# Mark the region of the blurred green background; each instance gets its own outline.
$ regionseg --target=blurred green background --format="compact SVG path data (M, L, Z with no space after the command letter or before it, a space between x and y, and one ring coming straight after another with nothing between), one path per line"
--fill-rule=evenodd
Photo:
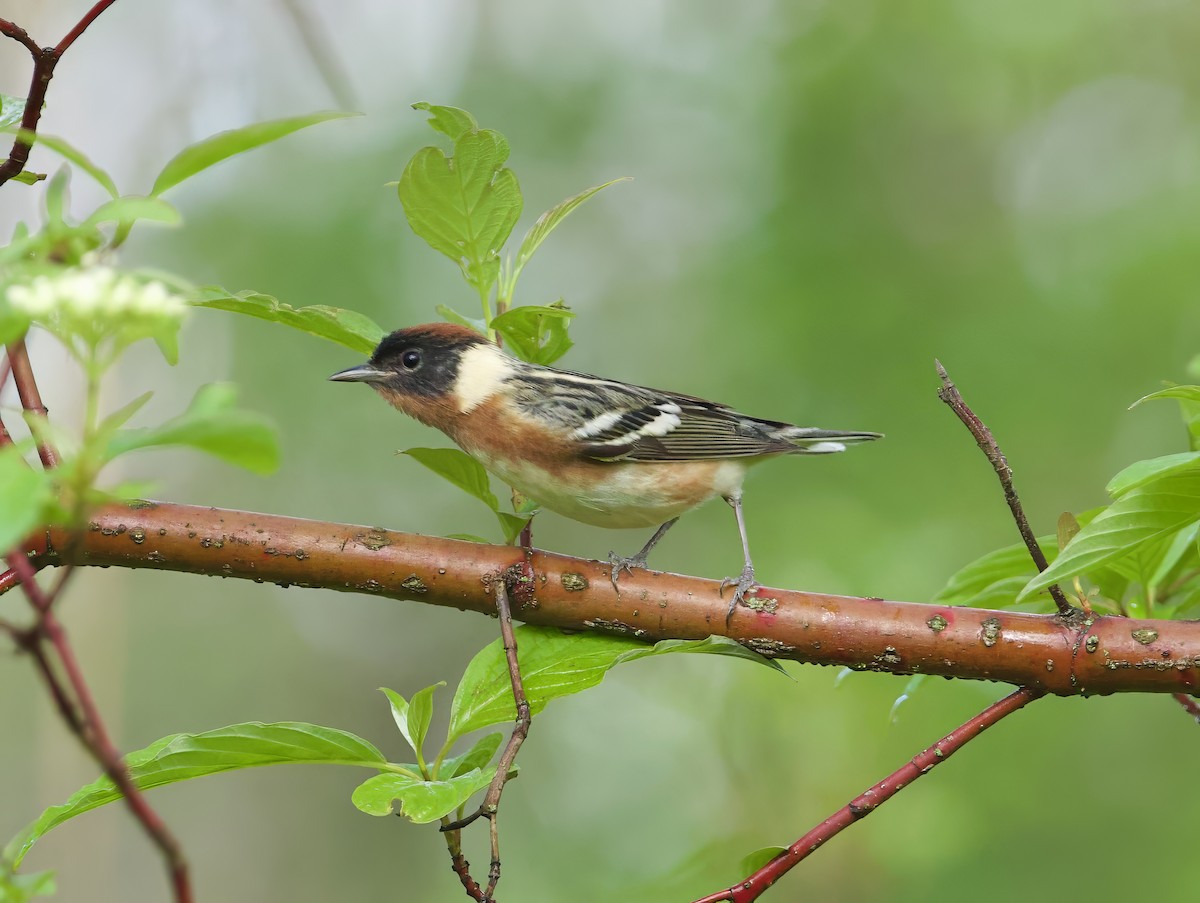
M1001 440L1036 530L1050 533L1059 512L1101 504L1105 480L1131 460L1185 448L1172 406L1125 407L1174 378L1199 349L1200 8L1186 2L1127 3L1113 0L868 2L369 3L303 6L367 116L314 129L215 170L171 195L188 220L183 230L136 232L125 261L173 269L197 281L270 292L288 303L353 306L390 328L434 319L437 302L473 312L471 295L451 265L410 233L389 181L433 134L407 105L419 99L462 106L509 137L527 208L517 234L558 199L614 176L634 176L581 209L545 245L518 290L524 304L565 299L578 314L566 366L717 399L769 418L886 432L887 441L834 458L764 465L747 485L748 526L761 578L770 585L925 601L966 561L1017 538L993 475L966 432L936 398L935 355ZM686 900L732 882L745 852L791 840L1005 691L1002 686L932 682L888 721L905 679L793 667L794 682L736 661L666 657L620 668L598 689L554 704L536 722L502 811L503 900ZM1197 882L1196 725L1167 697L1042 701L1007 721L786 878L769 899L869 900L1030 899L1193 899ZM460 670L495 633L494 621L412 603L176 575L111 570L84 574L65 601L65 615L119 743L133 749L165 734L247 720L308 720L354 731L403 758L380 685L408 693ZM393 451L446 440L389 412L371 392L324 381L357 356L283 328L205 310L185 328L182 364L170 371L147 348L109 386L111 406L156 386L146 421L171 415L205 380L236 379L245 404L277 420L286 452L282 471L264 480L186 455L145 458L163 498L434 533L495 531L487 511ZM182 145L225 127L335 105L284 3L155 4L126 0L107 12L64 59L51 90L43 128L79 144L133 193ZM360 773L298 767L251 771L157 791L153 799L188 847L201 900L454 900L463 898L435 830L358 814L348 800ZM0 658L0 835L6 836L96 773L59 724L28 661ZM26 866L58 869L63 901L165 900L160 863L121 807L107 807L50 834ZM719 503L687 517L656 552L657 567L719 578L741 566L733 518ZM537 522L536 544L589 558L636 550L645 534L604 532L547 515ZM9 0L4 14L50 44L89 6ZM48 342L34 344L51 410L70 418L79 382ZM36 214L37 191L15 184L3 190L0 229ZM11 41L0 60L0 91L25 94L28 61ZM76 177L77 213L100 199ZM467 852L486 871L482 829Z

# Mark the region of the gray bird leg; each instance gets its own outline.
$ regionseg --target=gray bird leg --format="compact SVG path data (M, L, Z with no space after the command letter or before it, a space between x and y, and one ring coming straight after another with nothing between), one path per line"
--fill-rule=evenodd
M622 569L632 574L633 568L646 568L647 556L650 552L674 524L678 521L678 516L662 524L638 553L631 557L618 556L616 552L610 552L608 559L611 565L610 578L615 588L617 585L619 575Z
M738 604L743 602L746 592L758 586L755 576L755 571L750 554L740 492L736 495L725 499L734 511L744 554L744 569L738 578L728 577L721 581L721 589L722 595L725 588L731 585L735 587L735 591L727 612L726 621L727 626Z

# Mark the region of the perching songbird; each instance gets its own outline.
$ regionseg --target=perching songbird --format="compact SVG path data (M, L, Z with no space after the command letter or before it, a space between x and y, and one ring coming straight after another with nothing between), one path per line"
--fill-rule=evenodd
M728 615L756 584L742 509L742 485L748 466L761 460L787 454L825 454L844 451L848 444L881 438L881 433L808 428L748 416L723 405L684 395L519 361L470 328L438 322L399 330L382 339L367 363L335 373L330 380L368 383L396 409L442 431L495 475L547 509L587 524L613 528L658 527L646 545L630 559L610 552L611 578L615 586L620 571L645 566L648 554L684 512L719 495L733 507L742 544L745 566L739 578L727 578L721 585L735 587Z

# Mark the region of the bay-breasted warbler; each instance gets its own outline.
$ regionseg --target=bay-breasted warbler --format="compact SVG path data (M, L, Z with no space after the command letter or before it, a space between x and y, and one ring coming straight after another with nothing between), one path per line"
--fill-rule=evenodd
M658 527L648 543L632 559L610 553L611 579L615 585L620 571L645 566L648 553L684 512L719 495L733 507L742 543L745 569L722 584L735 586L729 614L756 583L742 511L742 482L750 464L779 455L840 453L849 444L881 438L880 433L809 428L752 417L708 400L519 361L468 327L439 323L404 328L383 338L368 363L335 373L330 380L367 383L398 410L442 431L492 473L545 508L584 523L613 528Z

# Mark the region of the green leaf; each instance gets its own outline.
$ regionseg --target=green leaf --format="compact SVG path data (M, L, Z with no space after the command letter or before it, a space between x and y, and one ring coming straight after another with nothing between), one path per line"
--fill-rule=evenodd
M202 171L228 158L272 142L304 128L324 122L356 116L361 114L348 112L328 111L258 123L218 133L189 146L169 161L158 175L150 192L151 196L157 196Z
M19 124L23 119L26 103L26 98L18 97L0 93L0 128L5 128Z
M44 199L47 215L47 219L49 223L61 226L66 224L66 211L68 200L68 193L71 171L68 167L64 166L59 168L47 183Z
M215 383L200 387L187 411L157 427L117 431L109 441L105 458L108 462L118 456L137 449L167 446L188 446L260 474L270 473L278 467L280 453L275 432L267 420L258 414L234 408L237 390L233 384Z
M761 868L781 854L787 852L788 847L774 846L769 846L754 851L743 858L740 864L740 874L747 877Z
M494 513L500 525L504 538L505 543L510 545L514 544L531 518L497 510Z
M422 148L410 160L400 180L398 193L411 229L432 247L457 262L468 282L482 294L489 290L498 277L500 264L499 253L521 213L522 197L515 173L503 166L509 155L508 143L498 132L484 129L466 132L456 139L453 158L434 146Z
M456 141L467 132L479 129L475 118L468 112L451 106L432 105L427 102L419 102L412 105L413 109L427 112L431 114L428 124L435 130L448 136L452 141Z
M143 790L222 772L261 766L298 763L331 764L379 768L388 764L383 756L372 744L348 732L301 722L260 723L251 722L232 725L203 733L171 735L127 755L125 761L135 785ZM4 849L3 859L15 868L37 840L54 827L82 813L121 798L120 793L106 776L78 790L62 805L50 807L34 822L21 831Z
M420 763L424 763L423 754L423 746L432 718L432 696L436 689L447 684L444 680L416 692L410 701L406 717L408 730L407 735Z
M470 318L463 315L443 304L439 304L434 308L445 320L474 330L482 335L487 335L487 326L485 320Z
M38 173L27 170L23 170L12 177L12 180L22 184L30 185L34 185L41 181L44 181L47 177L45 173Z
M154 391L147 391L116 411L106 417L101 425L101 431L115 431L129 421L154 395Z
M1200 462L1200 451L1173 454L1135 462L1125 468L1112 478L1105 489L1114 499L1133 489L1164 476L1193 468Z
M273 322L277 322L322 338L328 339L367 355L372 352L384 336L384 330L368 317L355 311L320 305L294 308L268 295L249 291L232 294L217 286L205 286L199 290L198 297L189 302L195 306L234 312Z
M1200 523L1195 523L1177 532L1161 551L1155 567L1146 583L1147 593L1153 592L1169 578L1171 574L1186 556L1195 557L1197 535L1200 534Z
M395 801L400 803L399 813L417 824L432 822L454 811L475 793L489 785L495 772L495 767L483 771L476 769L449 780L423 781L400 774L385 772L367 779L352 793L352 802L360 810L370 815L383 816L393 814Z
M57 889L54 872L49 871L27 874L13 874L0 862L0 903L27 903L35 897L55 895Z
M1021 589L1038 572L1024 543L1018 543L986 554L960 569L932 599L933 604L982 608L1007 607L1012 605ZM1038 538L1038 544L1049 561L1053 561L1059 552L1056 537L1044 536Z
M155 197L125 196L108 201L95 210L83 223L83 227L94 227L104 223L120 223L129 225L138 220L150 220L176 226L182 222L182 218L176 208L167 202Z
M397 727L411 748L416 749L409 727L408 716L409 703L402 695L393 690L386 688L379 688L388 698L393 719Z
M499 511L499 502L490 489L490 481L486 471L478 461L459 449L418 447L405 450L401 453L413 458L427 468L484 503L493 511Z
M1147 401L1164 398L1182 399L1200 403L1200 386L1190 385L1174 385L1144 396L1140 398L1128 407L1131 409L1138 406Z
M1157 479L1129 491L1101 513L1077 534L1048 569L1031 580L1020 593L1019 600L1062 580L1081 574L1129 553L1148 542L1200 520L1200 473L1186 471Z
M440 766L438 776L446 778L453 778L466 773L475 769L485 769L489 764L503 741L503 735L497 731L482 736L474 744L466 754L444 759Z
M41 524L45 523L54 499L54 494L50 475L40 467L31 467L20 453L18 446L8 445L0 449L0 555L4 555L15 549L20 542Z
M35 140L38 145L44 147L58 154L78 167L93 178L114 199L119 197L120 193L112 177L82 152L62 138L42 132L37 132Z
M630 180L629 177L620 177L592 187L564 200L540 216L524 237L519 250L510 284L514 284L518 275L540 245L559 224L573 211L605 188L617 183Z
M652 646L634 638L591 633L567 634L553 628L522 626L515 630L522 680L532 715L541 711L551 699L576 693L598 684L609 670L617 664L656 655L685 652L731 655L771 666L778 669L778 665L724 637L711 637L701 640L666 640ZM495 724L514 721L516 713L506 659L501 641L497 639L478 653L468 665L452 701L448 744L472 731Z
M568 324L575 314L563 306L547 306L522 306L511 309L491 321L491 326L507 340L515 355L524 360L543 365L554 363L574 345L568 334Z

